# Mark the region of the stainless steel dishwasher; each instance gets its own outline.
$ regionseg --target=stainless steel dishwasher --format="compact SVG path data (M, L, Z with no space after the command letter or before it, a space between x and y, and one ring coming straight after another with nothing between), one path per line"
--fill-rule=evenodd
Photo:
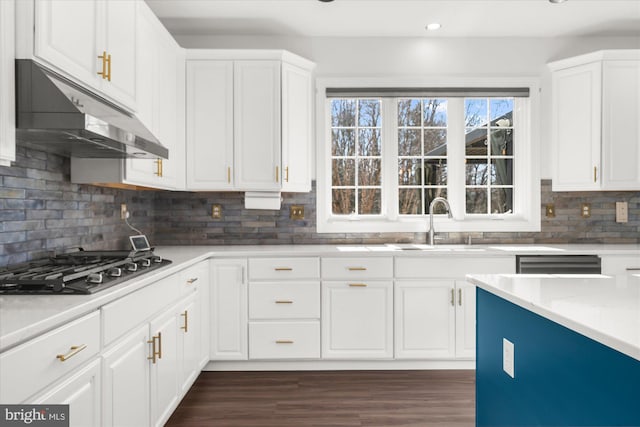
M601 274L601 258L596 255L516 255L516 274Z

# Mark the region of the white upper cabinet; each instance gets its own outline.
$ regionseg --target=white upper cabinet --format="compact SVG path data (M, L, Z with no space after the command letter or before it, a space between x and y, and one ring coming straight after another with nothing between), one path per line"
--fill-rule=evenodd
M314 64L283 51L232 51L194 50L187 53L187 159L186 164L187 190L235 191L309 191L311 186L310 173L310 159L312 132L312 118L311 74Z
M15 90L14 75L15 71L14 52L14 0L4 0L0 2L0 93L3 94L0 98L0 166L10 166L11 162L15 160Z
M548 64L552 71L552 142L554 161L552 186L554 191L635 190L640 190L640 50L603 51L564 60Z
M25 28L35 28L32 50L34 56L66 74L95 89L132 110L136 109L136 13L138 0L107 1L103 0L35 0L33 11L29 10L31 5L21 5L20 10L25 12L26 17L22 16L19 21L22 25L31 13L36 24ZM22 35L26 40L30 39L29 35Z

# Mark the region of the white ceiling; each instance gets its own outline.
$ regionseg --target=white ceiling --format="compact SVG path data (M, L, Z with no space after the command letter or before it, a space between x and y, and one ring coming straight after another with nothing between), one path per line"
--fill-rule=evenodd
M640 0L570 0L562 4L552 4L545 0L336 0L330 4L314 0L145 0L173 34L188 35L273 36L298 37L543 37L584 36L636 36L640 39ZM436 21L443 25L439 31L426 33L425 24Z

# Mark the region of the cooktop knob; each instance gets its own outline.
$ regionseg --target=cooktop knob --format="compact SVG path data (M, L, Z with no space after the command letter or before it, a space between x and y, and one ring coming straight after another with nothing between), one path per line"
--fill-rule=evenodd
M125 269L130 272L134 272L138 270L138 265L135 263L132 262L130 263L125 264Z
M122 269L118 267L116 267L108 269L107 274L110 277L121 277L122 275Z
M86 278L86 282L90 284L99 284L103 282L103 277L102 273L90 273Z
M139 262L139 264L143 267L149 267L151 264L151 260L149 259L144 259Z
M152 262L157 263L161 263L163 260L161 256L155 255L151 257Z

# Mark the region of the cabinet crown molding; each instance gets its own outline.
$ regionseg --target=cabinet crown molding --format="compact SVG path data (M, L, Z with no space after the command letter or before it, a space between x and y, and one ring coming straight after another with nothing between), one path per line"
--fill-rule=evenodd
M285 50L257 49L186 49L186 59L189 60L278 60L298 66L302 68L310 70L314 69L316 65L314 62Z
M589 53L559 60L551 62L547 64L551 71L554 71L580 65L608 60L623 60L636 61L640 60L640 49L614 49L610 50L602 50Z

